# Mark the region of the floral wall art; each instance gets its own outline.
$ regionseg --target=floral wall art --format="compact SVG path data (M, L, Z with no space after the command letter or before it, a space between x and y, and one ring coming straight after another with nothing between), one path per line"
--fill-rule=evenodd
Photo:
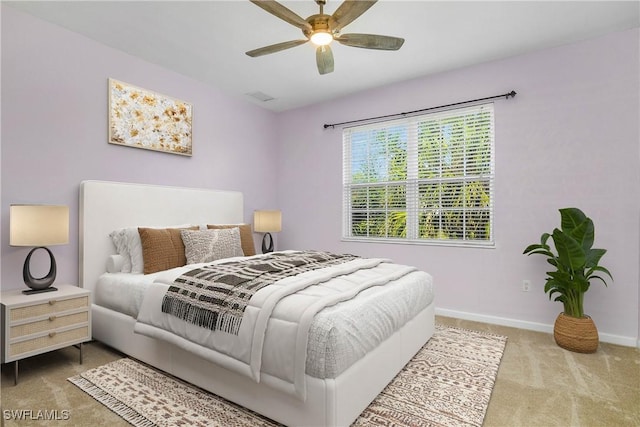
M109 143L188 156L192 156L192 105L188 103L125 83L109 78Z

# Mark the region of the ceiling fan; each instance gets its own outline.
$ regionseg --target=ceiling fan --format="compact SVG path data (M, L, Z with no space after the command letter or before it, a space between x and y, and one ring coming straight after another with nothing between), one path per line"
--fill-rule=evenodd
M345 0L332 15L324 14L323 10L326 0L314 0L319 6L320 12L305 19L302 18L288 8L273 0L249 0L253 3L277 17L301 29L306 38L274 44L246 52L249 57L256 57L273 53L301 45L310 41L316 45L316 60L319 73L324 74L333 72L334 68L333 54L329 45L334 40L344 45L361 48L383 50L399 50L405 39L396 37L370 34L340 34L341 29L351 23L375 4L377 0Z

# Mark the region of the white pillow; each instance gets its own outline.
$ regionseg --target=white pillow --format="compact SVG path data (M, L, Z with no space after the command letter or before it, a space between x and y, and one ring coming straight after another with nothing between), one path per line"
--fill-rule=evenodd
M114 230L110 235L115 244L118 254L123 256L123 266L121 272L125 273L142 274L144 271L144 265L142 245L137 227L128 227ZM191 227L190 223L172 226L157 226L153 227L145 226L139 226L145 228L154 228L158 229L167 228L182 228ZM119 244L123 252L118 248Z
M124 262L124 258L122 255L116 254L118 255L110 255L107 261L107 273L118 273L122 272Z
M109 234L116 248L116 253L122 257L122 263L121 267L120 272L127 273L131 273L131 260L126 242L125 235L125 229L119 229L115 230Z
M241 245L240 234L238 227L226 229L210 229L197 231L195 230L181 230L181 235L185 248L185 255L187 259L187 264L203 263L225 258L235 257L244 255Z
M138 227L133 227L129 228L126 228L124 232L125 245L126 245L131 262L131 273L136 274L141 274L144 270L144 261L141 241L138 230Z

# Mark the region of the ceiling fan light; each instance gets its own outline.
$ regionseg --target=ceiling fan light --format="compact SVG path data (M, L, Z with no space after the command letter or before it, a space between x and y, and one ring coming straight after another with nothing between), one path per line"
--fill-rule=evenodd
M333 37L331 33L327 31L316 31L311 35L310 39L312 43L318 46L324 46L330 44L333 39Z

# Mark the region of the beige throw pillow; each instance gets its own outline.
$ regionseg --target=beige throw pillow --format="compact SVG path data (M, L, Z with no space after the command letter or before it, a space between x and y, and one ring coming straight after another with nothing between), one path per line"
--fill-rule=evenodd
M244 256L252 256L256 254L253 237L253 233L250 224L223 225L213 224L215 225L208 224L207 227L209 229L218 229L239 228L240 233L241 245Z
M185 252L187 264L202 263L214 261L220 259L240 256L244 255L241 245L240 232L238 227L226 229L210 229L198 231L182 230L181 235L185 248Z

